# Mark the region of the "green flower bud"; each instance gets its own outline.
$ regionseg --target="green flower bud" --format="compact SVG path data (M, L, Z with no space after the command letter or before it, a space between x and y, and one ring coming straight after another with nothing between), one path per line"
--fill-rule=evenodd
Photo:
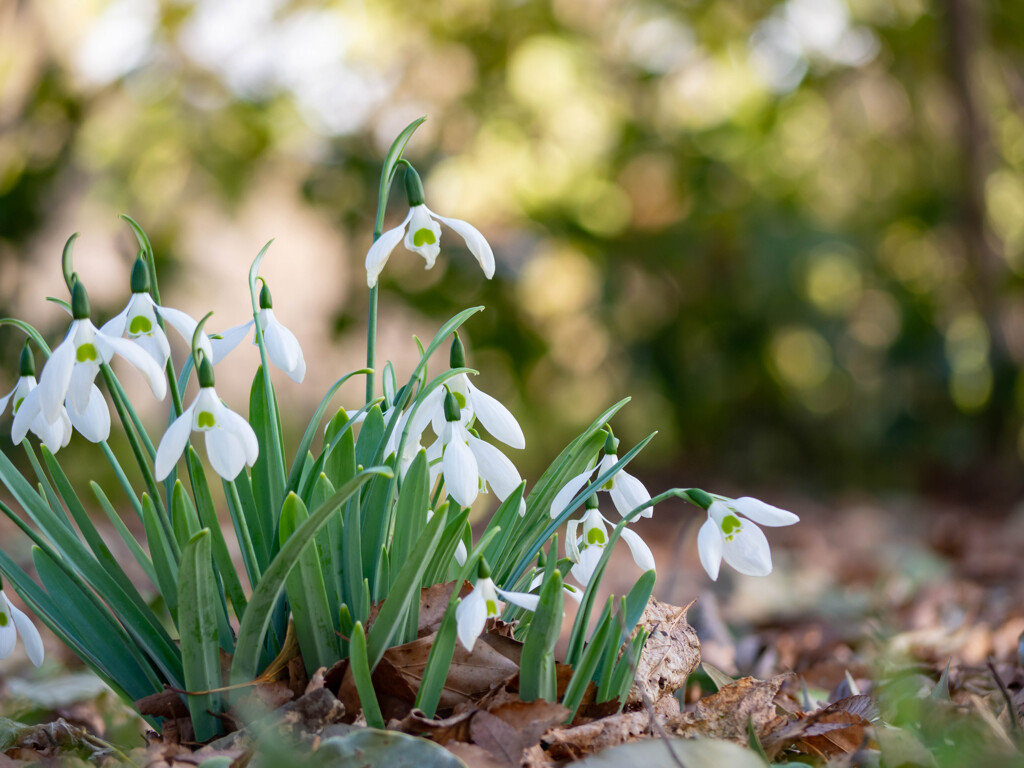
M479 562L478 569L478 577L482 579L491 578L491 570L489 564L485 558L481 558Z
M132 293L146 293L150 292L150 277L148 265L141 250L132 268L130 284Z
M411 207L422 205L426 202L421 178L411 164L406 163L404 176L408 202Z
M714 499L707 493L700 489L689 489L684 493L691 502L705 510L709 508L714 501Z
M19 368L19 377L35 376L34 356L28 343L26 343L20 355Z
M261 309L272 309L272 298L270 290L265 281L264 282L259 297L259 305Z
M91 312L91 308L87 292L81 280L75 280L72 289L72 315L75 320L89 319Z
M545 568L547 560L547 556L542 549L537 556L537 568L541 569Z
M446 393L444 401L444 413L445 417L448 422L458 422L461 417L461 410L457 398L451 391L446 389Z
M198 369L198 378L200 387L213 387L215 384L214 370L212 362L203 354Z
M585 509L590 510L597 509L599 505L598 499L596 494L591 494L587 499L585 503Z
M466 361L465 348L458 333L456 332L451 346L450 355L450 368L462 368L466 366Z
M604 448L605 454L612 455L617 455L618 447L620 442L613 434L609 433L605 441Z

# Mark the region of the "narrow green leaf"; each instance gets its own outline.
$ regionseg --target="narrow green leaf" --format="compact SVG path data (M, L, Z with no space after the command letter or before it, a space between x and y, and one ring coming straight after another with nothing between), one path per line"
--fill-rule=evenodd
M208 741L220 732L220 721L211 714L221 711L220 693L197 693L222 687L218 632L219 592L212 568L210 531L204 528L183 549L178 589L181 595L180 622L182 652L186 689L191 692L187 697L196 739L201 742Z
M100 486L94 481L90 481L90 487L93 493L111 524L127 547L140 567L155 586L157 582L153 564L148 555L125 524Z
M614 598L610 597L608 602L609 610L603 621L599 625L583 653L579 664L575 666L572 677L564 695L563 705L571 712L565 722L570 723L574 718L586 691L596 672L599 664L607 652L607 647L617 648L620 646L615 617L611 615L611 608Z
M341 550L343 534L343 515L334 515L328 522L325 528L321 530L316 539L318 552L331 615L336 616L342 602L341 583ZM316 509L335 493L335 488L325 474L320 473L313 486L308 507Z
M548 701L556 701L557 685L554 661L554 649L559 637L564 611L564 597L561 574L556 570L541 588L539 604L530 625L522 650L520 678L520 698L527 702L542 698Z
M339 487L356 475L356 465L354 441L354 435L345 409L341 408L331 420L325 433L325 442L329 447L325 449L327 456L324 471L328 478L335 487Z
M425 527L409 557L400 570L370 630L369 639L369 656L371 668L375 668L389 646L395 634L401 629L405 615L411 602L419 599L421 581L430 560L430 555L436 548L440 540L447 517L447 512L439 511Z
M385 725L376 696L371 676L371 670L368 660L367 640L361 622L355 622L350 643L350 665L364 715L368 726L372 728L383 729Z
M235 532L250 585L254 586L259 581L261 570L250 532L247 518L235 481L222 480L222 484L228 504L228 508Z
M354 496L345 509L343 521L344 536L342 540L342 575L343 601L348 604L357 620L367 620L369 613L369 601L363 601L363 572L361 538L361 506L359 496Z
M312 676L319 667L331 667L339 658L339 650L333 617L328 600L315 539L301 551L296 565L286 577L285 584L299 645L308 675ZM300 498L293 492L288 494L283 504L280 525L280 543L283 548L293 534L309 517L308 511Z
M183 548L202 528L196 511L180 480L175 480L172 492L172 526L180 547Z
M398 568L405 561L412 549L413 545L426 523L427 511L429 507L429 472L425 450L420 450L409 466L399 490L396 505L394 534L390 549L391 560Z
M389 473L391 469L376 467L365 470L347 483L295 530L277 554L253 592L250 603L253 610L247 612L241 623L232 666L232 681L236 683L246 682L255 679L263 641L270 624L272 611L285 586L285 580L297 563L304 549L337 510L356 494L366 481L376 475Z
M152 557L159 591L163 597L174 623L178 625L178 563L163 528L157 518L158 514L148 494L142 496L144 523L148 544Z
M360 427L360 432L355 444L357 465L369 466L373 461L385 429L385 424L380 406L375 404L368 411Z

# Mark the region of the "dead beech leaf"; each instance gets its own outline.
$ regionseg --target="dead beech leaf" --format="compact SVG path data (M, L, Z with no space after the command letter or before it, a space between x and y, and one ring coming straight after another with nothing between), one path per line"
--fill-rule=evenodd
M670 730L676 734L690 738L698 737L732 741L742 744L748 744L748 722L752 722L758 737L763 740L767 735L784 723L785 719L777 715L774 699L788 675L780 675L764 682L751 677L742 678L697 702L693 711L685 712L671 724Z
M762 741L769 755L775 755L787 748L793 747L803 752L826 758L854 752L863 745L866 735L866 729L878 715L878 709L870 697L862 694L847 697L816 711L803 715Z
M389 723L389 728L401 731L408 734L430 739L440 744L447 746L449 742L467 742L469 738L469 722L477 710L471 710L453 715L447 718L437 719L427 718L423 712L414 708L406 717L400 721Z
M521 760L524 747L533 745L525 745L516 729L501 719L485 711L479 711L473 717L470 724L470 736L472 741L485 749L502 764L508 766L518 766Z
M469 768L507 768L507 764L496 759L484 748L475 744L458 741L450 741L442 746L462 761Z
M520 700L509 701L487 709L490 714L502 720L515 729L527 748L539 742L542 735L551 727L564 722L570 711L558 703L539 700L524 702Z
M643 693L653 705L684 686L688 677L696 668L700 661L700 643L695 630L686 622L686 614L692 603L684 607L677 607L651 598L637 626L651 632L638 661L634 685L627 700L627 704L637 704L643 701Z
M647 733L650 725L650 717L646 710L622 713L576 726L550 729L543 738L549 744L548 753L553 760L572 760L629 742Z

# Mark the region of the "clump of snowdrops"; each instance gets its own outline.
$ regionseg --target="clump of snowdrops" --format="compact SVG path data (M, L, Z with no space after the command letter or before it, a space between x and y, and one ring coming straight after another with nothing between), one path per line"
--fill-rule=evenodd
M523 649L519 693L524 700L556 698L555 644L562 630L565 599L579 603L565 660L575 671L562 702L575 712L590 681L596 682L599 701L624 700L646 633L633 632L655 584L652 551L629 525L670 497L684 499L708 515L699 535L700 560L713 580L723 559L743 574L764 575L772 570L767 540L759 527L794 524L797 516L751 498L731 499L692 488L674 488L653 497L625 468L654 435L625 450L610 426L626 399L612 405L560 453L536 482L523 481L510 454L529 445L513 413L479 387L458 332L482 307L468 308L447 321L424 347L409 378L400 382L391 363L376 367L377 279L399 242L425 259L428 270L439 256L444 226L460 236L489 279L495 272L495 256L483 235L469 223L440 216L427 207L418 173L401 155L420 120L400 133L383 165L374 240L366 256L369 309L367 366L344 375L328 390L290 455L281 437L281 410L272 381L274 368L298 382L307 370L300 343L276 316L271 291L258 272L269 245L255 258L248 277L253 319L215 334L208 323L162 303L151 244L139 224L125 216L140 245L125 309L100 326L94 324L86 286L73 269L73 235L63 253L63 269L70 301L55 300L72 318L63 340L52 350L37 329L18 319L1 320L27 334L14 390L0 401L0 415L10 406L12 441L28 458L24 476L8 455L0 454L0 478L14 504L0 509L31 540L36 579L23 570L24 554L0 546L0 574L45 625L129 703L170 687L183 693L199 741L215 737L233 697L259 681L292 630L308 673L348 658L366 721L383 726L370 674L390 647L416 639L421 589L453 580L456 584L427 661L415 704L429 716L436 712L457 642L470 652L492 618L512 622ZM100 483L75 489L56 456L76 432L98 446L146 534L136 540ZM216 367L239 343L252 337L260 355L248 403L225 403L216 391ZM168 425L159 437L146 430L111 364L115 355L147 381L156 399L170 398ZM19 635L33 664L43 661L43 644L33 622L0 591L0 659L13 653ZM595 613L597 592L613 547L621 538L638 566L636 586ZM87 511L99 506L149 582L137 585L114 556ZM385 207L397 174L402 173L410 211L399 225L384 232ZM353 377L365 377L366 397L360 408L330 410L340 386ZM468 513L482 493L499 502L483 530L473 532ZM108 443L111 418L101 379L131 448L120 456ZM176 365L166 336L169 328L187 340L191 354ZM221 530L217 504L226 504L233 529ZM132 484L122 462L137 464L143 486ZM199 392L188 404L181 397L194 374ZM229 679L222 672L221 653L231 659ZM230 556L234 544L241 553L241 571Z

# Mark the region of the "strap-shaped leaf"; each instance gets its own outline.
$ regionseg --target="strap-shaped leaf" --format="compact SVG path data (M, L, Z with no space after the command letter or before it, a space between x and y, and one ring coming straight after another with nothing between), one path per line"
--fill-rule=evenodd
M371 669L368 659L368 651L367 642L361 622L355 622L350 643L350 665L364 715L368 726L372 728L383 729L385 725L374 688L371 676Z
M100 486L94 481L90 481L90 487L92 491L112 526L118 533L122 540L129 549L136 561L152 583L156 586L156 578L152 562L149 556L135 537L127 527Z
M178 581L179 573L178 562L162 526L157 519L158 514L149 496L145 493L142 498L143 506L143 516L148 545L152 556L158 588L163 597L173 621L178 624Z
M529 627L522 651L520 675L520 698L527 702L542 698L549 701L556 701L557 689L554 661L554 649L559 637L564 613L564 597L561 574L556 569L541 587L539 603Z
M610 611L615 597L609 597L608 605L609 609L603 620L597 628L593 637L583 653L580 663L576 665L563 699L563 704L571 713L565 722L571 722L582 701L587 688L594 676L599 664L604 657L608 646L618 649L618 632L615 632L617 621Z
M210 531L203 528L183 549L178 588L181 599L179 622L186 690L198 692L188 694L187 699L196 738L200 742L208 741L220 731L219 720L210 713L219 712L221 695L213 690L222 687L218 633L219 591L212 568Z
M304 549L331 517L373 476L390 474L391 470L385 467L374 467L364 471L347 483L295 530L291 537L285 542L254 590L246 613L240 626L231 673L232 681L237 683L250 681L256 677L264 638L269 627L274 607L285 586L285 580L297 563Z

